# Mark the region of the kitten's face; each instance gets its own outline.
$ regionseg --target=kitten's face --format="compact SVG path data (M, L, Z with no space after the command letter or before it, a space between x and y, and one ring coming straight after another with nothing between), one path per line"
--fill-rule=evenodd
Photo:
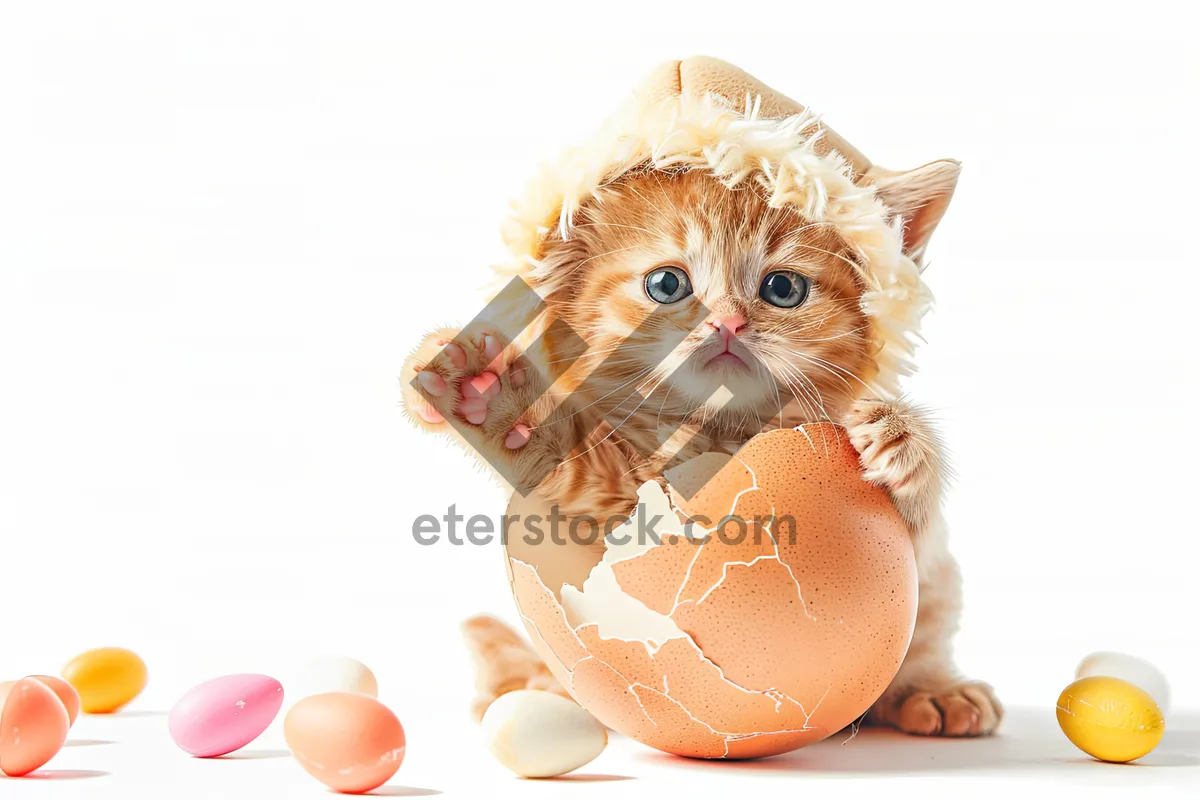
M609 187L577 213L569 240L551 242L547 251L549 302L585 341L595 362L617 352L617 363L606 363L600 385L627 395L635 389L648 398L643 409L664 414L683 414L704 407L714 410L727 400L725 411L768 418L787 407L807 419L835 416L846 401L862 394L861 376L869 361L866 318L860 307L861 286L851 253L828 226L810 224L792 210L770 208L753 187L730 190L699 170L670 175L659 173L634 174ZM722 399L721 386L733 394Z

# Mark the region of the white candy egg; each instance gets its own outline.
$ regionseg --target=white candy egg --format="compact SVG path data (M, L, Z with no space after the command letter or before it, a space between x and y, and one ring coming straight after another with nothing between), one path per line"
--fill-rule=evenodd
M378 688L376 677L366 665L355 659L342 656L334 656L315 659L303 665L296 677L296 691L288 690L291 699L297 701L305 697L332 692L349 692L377 698Z
M1118 652L1100 651L1087 656L1078 666L1076 672L1076 679L1095 676L1104 676L1118 678L1134 685L1150 695L1164 713L1168 710L1170 695L1169 686L1165 674L1152 664L1138 657Z
M502 695L488 707L481 724L484 739L495 758L506 767L521 776L533 778L553 777L578 769L596 758L607 746L607 731L592 715L571 701L551 693L533 690L519 690Z

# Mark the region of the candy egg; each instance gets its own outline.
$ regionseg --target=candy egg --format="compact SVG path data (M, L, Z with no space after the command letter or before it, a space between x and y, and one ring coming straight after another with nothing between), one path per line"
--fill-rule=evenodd
M200 684L188 691L172 708L168 721L169 734L181 749L195 757L215 757L240 749L258 737L272 722L281 708L284 696L282 685L275 678L254 674L235 674L215 678Z
M556 776L578 769L596 758L607 746L607 731L594 717L575 703L555 694L534 690L519 690L504 694L490 704L482 719L481 730L489 749L499 762L517 774L525 777L540 778Z
M11 777L26 775L48 762L64 745L70 725L67 710L51 688L35 678L26 678L19 681L11 688L0 717L0 771Z
M284 719L284 735L289 749L304 769L324 784L339 792L362 793L379 787L394 775L404 758L406 742L403 728L396 715L376 700L361 694L334 692L307 697L295 704Z
M73 725L79 714L81 707L80 696L71 684L59 677L42 675L32 675L31 677L43 683L55 693L64 706L68 714L69 724Z
M373 698L377 697L378 687L375 675L365 664L353 658L334 656L311 660L303 666L299 675L294 696L297 700L308 696L333 692L348 692L362 694Z
M1169 710L1170 696L1169 686L1165 674L1154 665L1140 658L1127 654L1116 652L1101 651L1089 655L1078 665L1075 676L1077 679L1099 675L1112 677L1127 681L1140 688L1152 697L1164 713Z
M77 719L80 709L80 702L79 695L70 684L60 678L42 675L27 676L37 680L48 686L58 697L67 711L70 725ZM17 681L5 681L0 683L0 711L2 711L7 697L12 687L16 685Z
M11 689L18 682L14 680L0 682L0 710L2 710L6 699Z
M130 702L144 689L147 679L146 664L134 653L124 648L101 648L86 652L72 659L62 670L62 675L79 694L82 711L91 714L101 714L113 712Z
M1059 698L1056 712L1059 725L1070 741L1090 756L1099 760L1122 763L1137 759L1149 753L1161 741L1164 731L1164 716L1148 693L1128 682L1108 676L1092 676L1075 681L1063 691Z

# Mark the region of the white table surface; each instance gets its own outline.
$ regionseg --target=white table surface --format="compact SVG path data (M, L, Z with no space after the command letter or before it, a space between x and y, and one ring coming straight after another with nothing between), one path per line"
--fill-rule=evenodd
M515 778L490 759L472 724L457 715L415 721L409 732L409 754L397 775L374 795L397 797L416 796L566 798L660 798L754 796L847 796L998 797L1012 798L1015 792L1052 790L1071 797L1074 789L1086 789L1090 796L1127 796L1138 790L1153 790L1157 796L1189 796L1200 790L1200 713L1179 711L1168 714L1168 731L1159 748L1135 765L1112 765L1095 762L1074 748L1057 728L1052 709L1012 709L999 736L984 740L926 740L866 729L849 741L845 733L795 753L752 762L701 762L660 754L617 736L599 758L575 774L559 780L534 781ZM85 716L76 723L66 747L44 768L26 779L0 779L0 796L20 800L27 798L173 798L329 798L331 793L300 769L284 747L278 720L262 737L241 751L221 759L193 759L178 751L167 734L164 711L137 708L111 716Z

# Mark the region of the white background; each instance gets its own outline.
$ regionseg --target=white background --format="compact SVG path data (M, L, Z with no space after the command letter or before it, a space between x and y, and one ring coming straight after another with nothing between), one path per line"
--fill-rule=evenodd
M478 772L486 792L651 794L697 775L711 788L751 774L633 756L614 770L640 781L549 787L510 782L468 737L469 676L455 625L478 610L513 618L498 548L415 545L410 526L419 513L499 513L505 496L459 452L410 428L399 412L396 376L404 357L429 327L471 318L494 256L505 205L541 159L587 132L655 62L701 52L729 59L812 107L875 161L897 169L948 156L965 162L959 192L933 243L928 278L938 298L910 394L938 411L960 478L946 501L967 585L959 659L968 673L992 681L1009 705L1028 707L1031 735L1060 746L1052 705L1081 657L1097 648L1137 652L1169 673L1179 707L1200 707L1196 497L1198 367L1195 346L1197 57L1187 20L1146 2L1117 14L1061 12L1052 5L724 3L505 3L485 9L386 2L4 3L0 29L0 679L51 671L82 649L115 643L143 654L153 679L134 709L163 711L192 683L229 671L287 673L312 653L349 653L369 663L410 734L410 758L395 781L450 793ZM118 745L70 748L51 765L104 772L83 789L150 796L180 768L157 718L84 722ZM186 778L195 796L272 795L275 778L315 797L321 788L283 758ZM975 753L983 770L997 744L880 741L916 765L928 753ZM50 785L5 783L12 796L41 796ZM1111 786L1100 765L1078 763L1083 780ZM822 778L822 758L807 757L808 780Z

